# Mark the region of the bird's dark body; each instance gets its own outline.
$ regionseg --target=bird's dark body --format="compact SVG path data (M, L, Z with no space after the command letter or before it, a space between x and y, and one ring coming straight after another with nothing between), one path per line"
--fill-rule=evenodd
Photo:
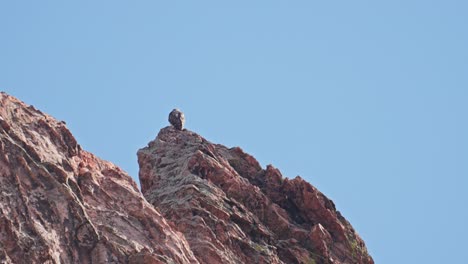
M184 114L179 110L177 109L175 109L170 112L168 120L169 120L170 124L176 128L178 130L182 130L184 126L185 120Z

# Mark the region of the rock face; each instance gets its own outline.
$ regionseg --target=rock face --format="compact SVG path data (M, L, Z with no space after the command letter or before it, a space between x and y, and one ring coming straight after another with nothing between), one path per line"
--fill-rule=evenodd
M189 263L198 263L183 235L173 229L159 212L144 199L133 180L123 171L111 163L104 161L81 149L74 138L64 124L2 92L0 96L0 263Z
M334 203L314 187L299 177L292 179L283 178L279 170L270 165L264 170L255 159L238 148L227 148L221 145L211 143L195 133L187 130L180 131L172 127L167 127L162 129L156 139L138 152L139 174L143 194L170 222L173 227L184 234L193 252L200 263L348 263L373 263L362 240L349 223L336 209Z
M141 185L144 196L130 177L118 167L83 150L64 124L7 94L0 93L0 263L28 264L33 263L140 263L144 264L175 263L191 264L195 263L309 263L373 263L362 241L347 221L335 210L335 204L302 178L286 179L272 165L263 170L255 159L238 148L229 148L211 143L193 132L174 126L163 128L156 139L138 152Z

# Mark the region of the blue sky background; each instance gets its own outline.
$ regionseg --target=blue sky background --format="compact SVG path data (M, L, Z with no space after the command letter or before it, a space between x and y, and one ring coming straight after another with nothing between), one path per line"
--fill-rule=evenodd
M300 174L332 199L364 239L376 263L466 263L468 204L468 1L439 1L162 1L1 1L0 6L0 89L66 122L83 148L119 165L137 179L136 151L155 137L159 129L167 125L167 114L176 106L185 111L188 128L217 143L241 147L256 157L264 166L271 162L290 178Z

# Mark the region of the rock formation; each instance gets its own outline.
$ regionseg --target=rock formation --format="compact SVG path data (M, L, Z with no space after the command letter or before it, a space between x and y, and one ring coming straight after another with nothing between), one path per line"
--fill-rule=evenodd
M0 263L28 264L33 263L152 263L249 263L374 263L366 250L364 243L350 225L335 208L334 204L315 188L299 177L291 180L283 177L272 165L263 170L255 159L238 148L229 148L209 142L193 132L174 126L163 128L156 139L138 152L141 185L144 196L130 177L118 167L82 149L65 125L46 114L2 92L0 96Z
M190 131L179 131L170 126L162 129L156 139L137 152L140 169L139 175L143 194L172 224L177 230L183 233L196 257L202 263L373 263L362 240L349 223L336 209L334 203L326 197L314 187L299 177L292 179L283 178L279 170L270 165L263 170L255 159L238 148L227 148L221 145L211 143L202 137Z
M0 263L28 264L35 263L198 263L183 235L175 231L158 211L144 199L133 180L119 168L81 149L74 138L64 124L2 92L0 99Z

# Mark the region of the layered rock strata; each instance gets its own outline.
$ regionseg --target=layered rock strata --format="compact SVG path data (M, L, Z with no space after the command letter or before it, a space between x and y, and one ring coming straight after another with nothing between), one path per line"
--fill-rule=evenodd
M195 133L170 127L162 129L156 139L138 152L141 185L144 197L131 177L118 167L97 157L81 148L64 123L2 92L0 98L0 263L144 263L148 264L167 263L307 263L373 263L362 240L336 209L334 204L314 187L299 177L292 179L285 178L272 166L263 169L255 159L238 148L229 148L211 143Z
M270 165L264 170L255 159L238 148L230 148L209 142L198 134L187 130L181 131L171 127L161 129L156 139L138 151L139 173L142 191L147 200L157 208L170 222L173 227L183 233L196 257L202 263L361 263L366 264L374 262L367 252L364 242L346 219L336 209L334 203L309 183L299 177L292 179L284 178L279 170Z
M0 97L0 263L150 263L198 263L183 235L173 229L161 214L143 198L134 181L121 169L83 150L67 128L64 122L60 122L6 94L2 93Z

